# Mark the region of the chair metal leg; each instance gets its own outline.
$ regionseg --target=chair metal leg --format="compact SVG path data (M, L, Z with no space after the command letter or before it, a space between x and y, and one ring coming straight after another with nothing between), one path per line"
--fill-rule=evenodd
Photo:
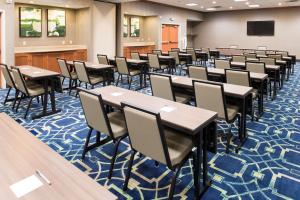
M40 100L38 95L36 98L37 100L38 105L40 101Z
M85 156L87 151L87 147L88 147L91 135L91 134L93 130L91 127L87 135L85 143L84 148L81 159L84 160L85 158Z
M128 88L130 91L132 82L132 77L130 76L128 80L129 80L129 88Z
M18 112L19 107L22 99L25 95L24 96L23 92L20 98L16 108L16 112Z
M123 188L123 191L126 191L128 187L128 183L130 178L132 168L134 157L136 153L136 151L132 150L132 153L129 161L129 165L127 171L126 177Z
M30 99L25 113L24 118L25 120L27 116L28 115L29 109L30 109L33 98L34 97L30 97Z
M19 92L20 91L16 90L15 95L15 97L12 108L14 110L19 94Z
M181 165L177 167L175 171L175 173L172 178L170 189L168 199L171 200L173 199L174 193L176 182L176 180L181 168Z
M108 179L111 179L112 175L115 162L118 150L119 145L121 141L123 138L119 138L116 142L113 156L111 160L110 171L109 169Z
M119 74L117 79L116 86L118 86L121 75Z
M228 155L229 151L230 143L232 135L231 131L232 127L232 124L230 124L229 129L226 135L226 141L227 139L226 148L226 152Z
M6 97L4 101L4 105L5 105L9 96L11 89L11 87L9 87Z
M63 77L62 83L62 87L63 86L65 79L65 77Z
M69 95L71 95L72 86L72 82L73 82L71 78L69 81Z

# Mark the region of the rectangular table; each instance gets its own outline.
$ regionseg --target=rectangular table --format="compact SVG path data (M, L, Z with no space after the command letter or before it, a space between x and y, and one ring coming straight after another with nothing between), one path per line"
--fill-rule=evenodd
M173 56L169 56L168 53L163 53L163 55L158 55L159 61L164 64L168 65L168 71L169 73L173 73L173 69L175 68L176 62L175 58ZM148 62L148 55L146 54L140 54L140 58L143 60L147 60Z
M44 97L43 112L39 115L33 116L32 119L36 119L58 113L61 111L56 109L55 96L55 78L59 78L60 74L59 73L47 70L32 66L26 65L22 65L24 66L18 66L22 75L26 77L31 80L36 80L43 81L44 90L48 91L49 85L49 81L51 84L51 90L50 95L52 112L47 112L48 98L48 92L46 92L45 92ZM59 79L60 88L61 84Z
M121 102L125 102L148 109L155 111L160 113L162 121L164 125L184 132L187 136L194 138L195 146L197 147L196 172L197 181L195 185L195 195L198 196L200 195L200 190L199 179L200 177L199 172L201 172L202 148L203 150L203 176L205 187L206 189L208 180L207 169L207 146L206 142L201 141L207 141L206 138L208 133L207 128L213 124L215 127L215 120L218 113L207 110L198 108L168 100L136 92L113 86L106 86L108 87L98 88L90 91L96 94L101 94L103 100L105 104L109 105L114 107L121 108ZM168 112L161 109L167 107L174 109ZM204 147L201 146L203 142Z
M3 113L0 113L0 127L1 131L0 138L0 172L0 197L4 200L16 200L18 199L10 189L9 186L29 176L36 175L44 185L29 193L21 198L19 199L30 200L39 200L43 199L52 200L78 199L91 200L95 199L114 200L118 198L91 178L77 168L37 138L7 115ZM37 175L36 170L39 170L51 183L51 185Z
M241 111L241 124L239 137L240 143L236 149L236 151L238 151L247 139L246 120L246 102L249 97L251 94L253 88L252 87L248 87L230 84L224 83L222 83L224 88L225 95L228 96L236 98L240 100L241 100L241 107L240 105ZM181 88L184 88L192 90L193 88L193 80L200 80L198 79L193 79L188 77L178 76L172 76L172 82L173 86Z

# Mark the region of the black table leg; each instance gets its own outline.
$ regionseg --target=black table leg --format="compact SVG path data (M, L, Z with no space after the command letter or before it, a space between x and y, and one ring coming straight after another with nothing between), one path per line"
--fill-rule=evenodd
M248 97L249 96L247 96L242 99L241 117L241 121L239 135L239 140L240 142L236 148L236 154L239 151L245 142L247 138L246 120L247 115L246 110L246 101Z

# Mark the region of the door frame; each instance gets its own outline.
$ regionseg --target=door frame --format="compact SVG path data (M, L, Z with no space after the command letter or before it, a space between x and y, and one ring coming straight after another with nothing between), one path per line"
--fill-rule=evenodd
M160 37L159 46L158 45L159 49L162 49L162 29L164 25L169 25L178 26L178 48L181 48L181 45L182 41L180 40L181 36L180 38L181 34L181 28L180 24L172 23L161 23L161 25L159 31L159 39Z
M5 10L1 9L0 8L1 22L1 31L0 35L1 45L0 49L1 49L0 63L6 63L6 39L5 41L6 35L6 30L5 26L6 20L6 15ZM0 88L5 88L5 82L4 77L2 73L0 73Z

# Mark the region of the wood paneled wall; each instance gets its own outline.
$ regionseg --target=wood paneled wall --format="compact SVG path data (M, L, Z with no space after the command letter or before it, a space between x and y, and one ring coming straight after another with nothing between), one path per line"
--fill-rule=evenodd
M81 50L69 51L56 52L36 53L19 53L15 54L15 64L16 66L25 65L29 65L57 72L61 72L60 71L57 61L57 58L64 58L67 60L76 60L87 61L87 52L86 48Z
M131 57L130 53L133 52L139 52L140 54L149 53L153 53L151 52L155 49L155 45L150 45L152 46L142 46L128 47L124 47L124 57L128 58L132 58Z

